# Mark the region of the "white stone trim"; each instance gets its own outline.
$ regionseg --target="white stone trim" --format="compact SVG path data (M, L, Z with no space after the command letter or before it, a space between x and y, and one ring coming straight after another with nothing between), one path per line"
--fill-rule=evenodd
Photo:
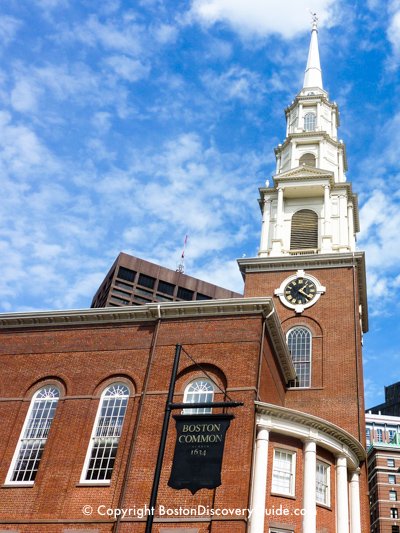
M258 425L257 427L255 459L254 464L254 473L252 497L252 503L251 507L253 511L250 521L249 533L260 533L264 531L266 494L267 484L268 449L269 437L269 431L266 426Z
M300 269L301 270L297 270L296 274L290 276L283 280L279 288L274 291L274 295L278 296L282 304L286 307L295 310L296 313L302 313L306 309L314 305L319 299L321 295L326 292L326 287L321 285L317 278L309 274L305 273L305 271ZM300 277L305 277L303 278L308 279L314 283L316 287L316 296L309 302L301 305L295 304L297 305L292 304L285 298L284 291L287 284Z
M360 462L366 460L366 453L360 442L354 437L344 430L329 422L316 416L291 409L275 405L262 402L255 402L257 415L257 423L268 427L269 431L294 437L304 442L308 439L313 439L319 447L326 449L336 456L342 455L346 458L349 469L354 470L359 467Z

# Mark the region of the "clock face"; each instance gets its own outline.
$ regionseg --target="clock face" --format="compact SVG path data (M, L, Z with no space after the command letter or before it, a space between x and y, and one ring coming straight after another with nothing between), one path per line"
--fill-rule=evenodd
M305 277L296 277L285 286L284 291L284 298L292 305L304 305L309 303L315 298L317 294L317 290L316 285L312 280Z

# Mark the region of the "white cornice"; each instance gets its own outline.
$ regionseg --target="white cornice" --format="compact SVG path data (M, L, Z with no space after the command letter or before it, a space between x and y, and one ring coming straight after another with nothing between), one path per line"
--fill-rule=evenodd
M274 174L273 178L275 182L284 179L298 180L319 179L323 178L328 179L331 183L333 187L334 183L334 173L330 171L314 167L302 165L286 171L275 175Z
M76 326L105 325L148 322L158 320L169 320L226 316L261 315L266 318L266 325L286 382L295 378L295 372L282 329L271 297L260 297L258 298L237 298L216 300L154 303L136 306L97 308L78 310L54 311L42 311L23 313L0 314L0 328L3 332L12 330Z
M366 274L365 265L365 256L364 252L356 252L352 253L313 254L305 255L293 255L274 257L262 257L238 259L238 264L244 280L247 273L259 272L296 271L299 269L320 269L358 266L359 270L358 281L360 300L363 310L362 321L364 333L368 331L368 314Z
M307 131L296 133L291 133L285 138L284 142L274 149L276 155L279 155L290 142L293 139L301 139L303 138L309 142L313 140L313 138L317 142L323 139L329 142L337 148L342 147L344 148L344 143L338 141L332 138L327 132L323 131Z
M353 468L357 468L366 458L366 453L363 447L358 440L346 431L332 423L316 416L284 407L261 402L255 402L256 407L256 411L258 415L257 423L266 427L270 431L293 436L301 440L311 438L315 439L318 445L329 450L336 455L345 455Z

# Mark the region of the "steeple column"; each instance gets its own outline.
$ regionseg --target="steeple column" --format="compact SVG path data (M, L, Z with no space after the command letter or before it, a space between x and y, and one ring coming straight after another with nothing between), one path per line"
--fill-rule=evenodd
M349 232L346 220L347 216L347 198L345 194L339 194L339 224L340 244L339 242L340 250L338 251L347 251L349 247L348 244L348 232Z
M281 154L279 153L276 157L276 174L278 174L280 173L281 161Z
M338 180L339 182L343 182L345 181L344 176L344 167L343 150L343 146L340 146L338 150L338 173L339 171ZM340 144L342 145L342 141Z
M275 235L272 241L272 245L271 256L281 255L282 251L283 243L283 214L284 216L283 207L283 190L280 186L277 190L278 192L277 213L276 222Z
M268 255L268 244L270 223L271 213L271 198L264 198L263 207L262 225L261 232L261 239L260 246L259 255Z
M323 230L321 246L322 253L328 253L332 251L332 245L331 222L331 208L330 189L330 185L324 185L324 213Z
M348 236L349 244L351 251L355 251L355 241L354 226L353 209L353 205L350 200L348 203L347 209L348 223Z
M290 164L290 168L294 168L295 164L294 166L295 147L295 141L293 140L291 140L291 144L290 159L291 159Z
M316 125L316 130L321 131L322 127L321 120L321 106L320 102L317 102L317 108Z
M303 108L303 107L302 103L299 103L298 108L298 113L297 126L298 130L302 131L304 128Z

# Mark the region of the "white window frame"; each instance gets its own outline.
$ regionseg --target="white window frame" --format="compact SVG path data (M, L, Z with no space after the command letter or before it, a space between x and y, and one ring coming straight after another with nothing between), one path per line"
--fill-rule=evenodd
M23 485L28 486L33 486L35 482L37 473L43 456L41 454L37 467L35 477L33 480L25 480L17 481L12 479L17 465L21 449L25 441L31 440L42 441L42 453L43 453L54 418L61 392L58 386L52 384L48 384L39 388L32 397L19 438L6 478L5 483L7 485L19 486ZM53 415L48 426L47 432L45 437L39 438L38 437L30 438L24 435L27 433L35 405L39 401L46 398L37 398L45 389L57 391L58 396L53 396L53 400L57 400Z
M395 485L396 483L396 475L394 474L388 474L388 483L392 485Z
M398 519L399 517L399 513L397 508L396 507L392 507L391 509L390 507L390 518L394 519Z
M387 458L387 465L390 469L391 468L395 467L395 459L393 458Z
M271 485L271 493L276 494L295 497L296 469L296 452L292 450L283 448L275 448L273 458L272 478ZM274 477L277 471L289 474L289 491L282 491L282 489L278 487L274 487ZM277 453L281 454L285 454L291 457L290 472L282 471L277 469Z
M397 501L397 491L393 489L390 489L389 492L389 501ZM390 497L394 495L394 498Z
M317 127L317 116L315 112L313 111L308 111L304 116L304 130L307 131L315 131ZM309 127L312 125L314 127Z
M376 431L376 442L379 443L380 443L384 442L383 429L379 428L377 428Z
M298 325L291 328L287 333L286 338L286 342L289 348L289 335L295 331L301 329L308 331L309 337L310 347L309 360L308 365L309 363L309 380L308 385L296 385L290 386L290 388L301 389L307 389L311 387L312 383L312 352L313 338L311 330L307 327L302 325ZM296 370L296 364L303 364L308 363L305 361L301 362L297 362L293 360L293 356L291 355L292 361Z
M368 426L366 429L366 445L368 448L371 444L371 430Z
M213 383L210 379L200 378L196 378L189 383L186 387L184 393L184 397L183 402L188 404L192 403L205 402L203 403L213 402L214 398L215 391L215 387ZM187 408L183 409L182 414L209 414L213 412L211 406L206 408ZM189 390L197 383L205 384L211 387L209 390L202 390L200 388L198 392ZM192 398L192 395L199 395L200 399L194 398ZM203 395L207 397L204 401L201 398ZM208 398L209 395L212 398Z
M120 429L120 435L116 436L108 436L103 438L114 439L117 445L116 453L117 453L124 423L129 400L131 393L130 387L125 382L115 382L108 385L103 391L100 397L96 415L92 430L90 439L86 454L85 460L83 466L80 481L81 484L98 485L110 485L114 467L113 467L110 479L86 479L87 476L93 448L96 441L99 437L97 434L98 427L101 416L102 407L106 397L107 392L113 387L125 387L128 391L128 395L121 395L121 397L126 397L127 401L123 418Z
M272 527L272 528L269 529L269 533L294 533L292 529L284 529Z
M325 481L325 497L324 501L317 500L319 493L316 486L316 500L317 504L325 506L330 507L330 465L324 461L317 459L316 464L316 484L318 484L318 466L320 466L324 469Z

